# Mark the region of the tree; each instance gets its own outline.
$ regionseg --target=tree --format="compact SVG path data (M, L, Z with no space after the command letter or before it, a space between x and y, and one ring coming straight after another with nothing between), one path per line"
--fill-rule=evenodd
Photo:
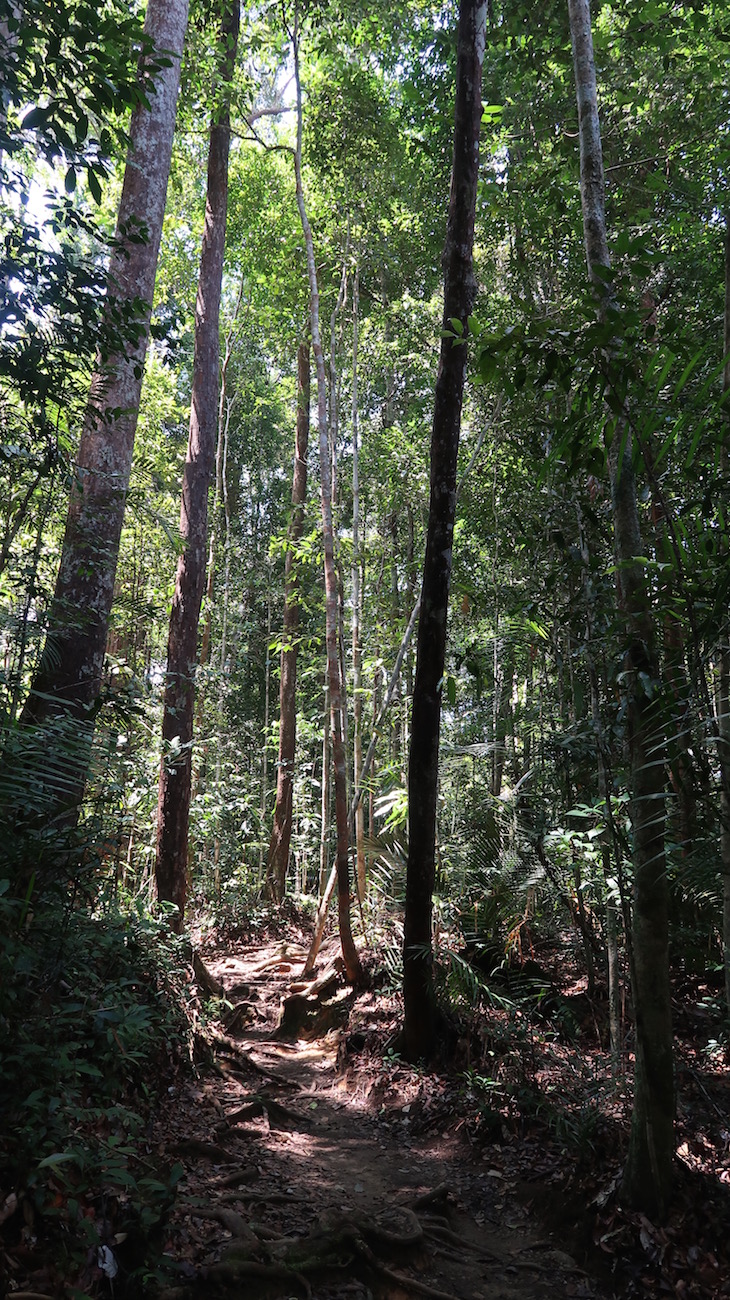
M130 123L130 145L118 215L116 241L108 273L105 318L113 328L132 307L135 316L133 344L100 357L92 382L77 458L61 556L45 647L21 716L21 726L60 727L62 735L76 737L71 766L63 786L49 791L49 807L76 817L83 793L97 704L102 687L104 657L144 367L173 136L180 72L180 60L187 22L188 0L149 0L144 28L161 67L148 100L142 95Z
M334 549L334 532L332 514L332 474L328 433L326 368L320 328L319 292L312 231L306 208L302 175L302 96L299 63L299 12L295 5L294 27L291 33L297 100L297 132L294 156L297 201L305 244L310 296L310 324L312 349L316 367L321 510L322 514L324 559L327 670L334 777L337 848L338 919L343 958L348 980L355 984L362 980L361 963L352 937L350 914L350 834L348 814L346 756L343 731L346 704L338 650L338 591Z
M621 391L614 340L609 340L607 358L613 415L607 423L616 558L619 569L618 597L625 626L625 686L628 703L634 879L633 918L633 973L636 1031L636 1062L631 1139L622 1185L622 1196L649 1215L665 1215L670 1195L674 1149L674 1096L668 946L668 890L664 838L664 739L659 683L659 669L649 590L643 560L633 460L630 413L626 400L615 399ZM604 322L617 320L610 285L610 259L606 224L603 164L589 0L568 0L578 110L584 240L588 269Z
M481 78L485 41L487 5L480 0L462 0L459 10L453 160L447 232L444 253L444 291L443 334L436 386L431 446L431 485L419 624L408 781L409 809L409 834L403 952L404 1046L410 1058L432 1055L437 1039L432 962L432 896L434 887L440 721L456 498L458 448L467 358L466 341L475 285L472 263L481 116Z
M723 878L723 930L725 997L727 1010L730 1015L730 629L726 626L720 651L717 712L718 718L718 753L721 777L721 801L720 808L721 830L721 866ZM723 389L726 399L730 401L730 212L725 213L724 262L724 280L725 290L723 344L724 355L723 376ZM730 436L726 431L723 452L723 470L730 460ZM726 407L725 418L730 420L730 412Z
M299 605L296 549L303 531L307 483L307 459L309 432L310 378L309 343L301 342L298 352L298 381L296 435L291 504L292 511L288 529L284 584L284 607L280 675L280 717L276 796L273 824L267 858L267 891L276 902L284 898L292 829L294 768L296 746L296 681L299 623Z
M182 928L186 896L188 843L198 626L206 573L209 486L215 460L218 420L220 307L225 247L230 139L230 86L235 66L240 18L240 0L229 0L221 24L220 105L213 114L209 139L207 197L196 305L194 363L189 440L183 480L180 531L183 542L170 617L162 733L163 741L159 787L156 870L158 898L177 904L176 929Z

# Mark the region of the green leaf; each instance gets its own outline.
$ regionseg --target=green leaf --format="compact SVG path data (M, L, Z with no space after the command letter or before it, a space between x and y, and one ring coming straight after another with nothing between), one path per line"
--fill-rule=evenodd
M76 1159L76 1153L72 1152L62 1152L60 1153L55 1153L44 1158L37 1167L38 1169L51 1168L55 1168L60 1165Z
M100 182L97 174L90 166L87 170L87 179L89 188L92 195L97 204L101 203L102 199L102 191Z

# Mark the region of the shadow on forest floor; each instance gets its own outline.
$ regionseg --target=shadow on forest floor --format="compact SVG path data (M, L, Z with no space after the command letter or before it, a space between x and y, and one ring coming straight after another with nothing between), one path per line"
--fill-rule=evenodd
M730 1296L728 1073L707 1017L708 993L696 978L677 985L678 1190L668 1222L660 1227L618 1206L616 1194L630 1117L630 1085L612 1077L605 1047L605 1006L587 998L568 939L539 954L545 989L520 1003L486 992L460 1016L442 1066L426 1072L404 1064L391 1050L402 1011L380 956L368 958L374 986L356 996L343 982L334 939L324 945L313 981L299 980L305 947L267 933L220 933L203 947L208 973L225 995L210 1003L198 1040L207 1039L206 1060L193 1071L179 1061L183 1038L166 1008L173 988L141 973L145 946L126 923L84 923L77 938L78 971L68 943L57 973L30 981L40 1033L55 1031L71 1109L52 1139L52 1094L64 1096L47 1050L45 1092L29 1078L20 1080L18 1096L49 1109L42 1134L32 1133L37 1168L23 1186L18 1173L0 1174L0 1296L182 1300L241 1296L264 1300L301 1294L314 1300L403 1300L421 1294L436 1300L544 1300L553 1297ZM178 955L167 968L180 1007L191 995L188 968ZM27 1027L25 1051L42 1063L44 1049ZM158 1059L160 1076L140 1080L141 1063ZM165 930L152 927L145 944L165 946ZM128 1096L93 1067L93 1059L127 1088ZM13 1134L0 1135L0 1155L13 1151ZM168 1023L170 1040L152 1047ZM157 1100L165 1069L168 1090Z
M318 990L309 1009L297 977L305 951L289 943L259 945L227 944L208 952L209 965L234 1003L218 1075L198 1093L194 1120L200 1132L225 1133L253 1181L239 1195L237 1205L260 1242L315 1239L326 1268L309 1258L307 1273L314 1297L423 1294L456 1297L648 1296L730 1294L727 1282L726 1195L721 1180L730 1165L717 1160L722 1105L712 1090L725 1088L724 1076L685 1063L688 1045L677 1045L685 1086L679 1111L680 1163L675 1211L663 1229L617 1207L615 1195L629 1112L628 1088L611 1081L595 1011L572 982L576 1013L569 1037L505 1011L475 1017L457 1045L458 1066L429 1073L409 1067L387 1051L400 1017L398 999L386 990L371 990L354 999L336 976L334 942L320 955ZM216 1220L178 1207L169 1246L210 1286L216 1276L222 1294L244 1276L265 1294L285 1294L292 1280L275 1276L277 1254L288 1256L289 1246L264 1249L275 1271L259 1271L249 1247L238 1252ZM206 1213L215 1214L226 1171L204 1159L188 1172L188 1186L206 1201ZM378 1238L377 1216L406 1214L415 1208L421 1232L415 1244L398 1246ZM242 1105L260 1107L231 1125L225 1118ZM225 1267L226 1252L250 1262L236 1272ZM347 1225L364 1239L364 1253L347 1236ZM327 1253L335 1240L340 1251L336 1269ZM294 1003L299 1027L286 1032ZM714 1168L707 1159L713 1141Z

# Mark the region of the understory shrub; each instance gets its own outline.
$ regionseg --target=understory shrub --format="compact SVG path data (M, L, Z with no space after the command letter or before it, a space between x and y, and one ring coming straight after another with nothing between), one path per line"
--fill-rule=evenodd
M181 1066L190 1061L196 1013L182 945L165 922L140 910L93 916L60 903L39 905L34 912L11 895L6 881L0 882L0 1112L6 1118L0 1138L0 1201L15 1209L1 1229L6 1240L52 1240L53 1268L84 1295L84 1272L99 1251L122 1238L120 1261L127 1257L122 1277L128 1289L144 1271L147 1244L164 1219L181 1168L161 1168L140 1143L151 1106Z

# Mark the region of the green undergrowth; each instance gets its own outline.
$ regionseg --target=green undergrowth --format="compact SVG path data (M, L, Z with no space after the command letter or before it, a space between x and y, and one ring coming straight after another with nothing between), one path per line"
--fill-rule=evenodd
M5 881L0 883L0 1111L5 1119L0 1132L0 1205L4 1220L0 1232L7 1259L17 1250L34 1265L50 1268L54 1283L73 1296L93 1295L112 1278L103 1268L117 1268L115 1295L140 1294L150 1280L148 1270L181 1170L157 1160L149 1140L149 1116L180 1070L190 1066L197 1014L182 945L164 921L137 910L93 916L58 903L30 908L12 897Z

